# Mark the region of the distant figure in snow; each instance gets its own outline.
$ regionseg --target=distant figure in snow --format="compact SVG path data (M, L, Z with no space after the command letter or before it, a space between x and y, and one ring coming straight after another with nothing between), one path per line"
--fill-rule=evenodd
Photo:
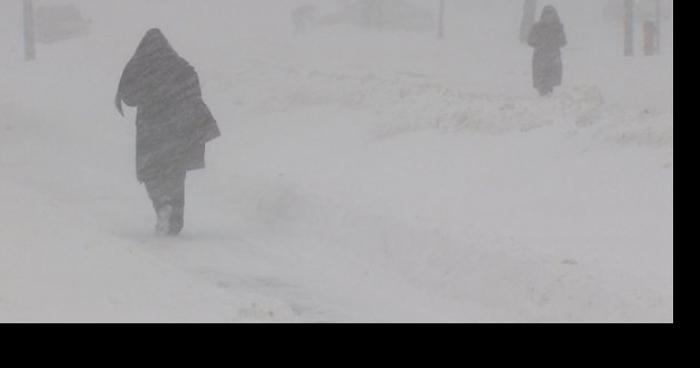
M544 8L541 16L541 20L532 27L528 39L529 45L535 48L533 64L533 72L534 86L542 96L547 96L553 93L554 87L562 85L563 73L563 68L561 54L561 49L567 45L567 40L562 22L561 22L557 11L553 6L549 5Z
M300 34L305 33L307 29L315 23L316 16L317 10L316 6L312 5L305 5L297 7L293 10L291 14L292 18L295 28L295 33Z
M151 28L147 33L123 71L116 96L116 108L123 117L122 104L138 108L136 122L136 169L139 182L144 183L157 215L156 232L161 235L178 235L184 226L185 184L186 172L205 168L205 144L220 136L217 123L202 99L198 76L193 67L176 53L160 30Z

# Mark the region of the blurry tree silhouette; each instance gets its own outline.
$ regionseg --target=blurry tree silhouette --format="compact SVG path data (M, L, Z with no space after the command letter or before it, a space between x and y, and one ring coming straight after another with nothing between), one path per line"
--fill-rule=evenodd
M524 5L523 14L520 31L520 40L522 43L526 43L528 39L530 31L532 27L536 22L537 4L537 0L525 0Z

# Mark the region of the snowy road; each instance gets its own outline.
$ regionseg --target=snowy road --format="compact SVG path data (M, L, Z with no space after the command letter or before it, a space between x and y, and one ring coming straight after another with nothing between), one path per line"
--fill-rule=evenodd
M3 165L7 174L2 193L3 255L0 311L11 319L42 320L342 321L627 320L669 318L671 274L656 266L671 262L672 249L657 246L671 242L672 203L672 164L655 150L601 145L592 150L565 129L550 128L512 136L494 136L419 130L390 138L372 136L372 114L328 108L303 108L288 113L239 116L243 123L210 149L210 169L189 176L187 230L179 240L159 239L152 236L152 213L144 191L131 179L129 127L73 123L67 118L43 122L18 110L13 123L3 123ZM91 141L79 140L88 130Z

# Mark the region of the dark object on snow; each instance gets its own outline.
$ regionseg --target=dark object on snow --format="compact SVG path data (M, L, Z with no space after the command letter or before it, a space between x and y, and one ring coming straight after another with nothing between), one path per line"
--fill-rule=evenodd
M534 86L543 96L551 94L555 87L562 85L563 73L563 67L561 55L561 49L567 45L567 39L565 34L564 27L555 8L551 5L544 8L542 13L541 20L532 27L528 40L529 45L535 48L533 63L533 76Z
M138 107L136 126L136 159L137 177L140 182L145 183L158 213L166 205L172 206L176 213L181 206L180 193L184 193L184 178L187 171L205 168L205 144L221 135L216 122L209 109L202 99L198 76L193 67L176 53L159 29L151 29L144 37L134 55L125 68L121 78L115 102L118 110L122 114L122 102L129 106ZM169 229L176 234L180 230Z

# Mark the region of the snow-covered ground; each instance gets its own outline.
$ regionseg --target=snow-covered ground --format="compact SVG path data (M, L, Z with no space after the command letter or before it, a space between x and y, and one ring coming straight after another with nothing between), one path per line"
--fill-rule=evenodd
M94 23L90 36L38 48L38 61L22 63L18 2L2 1L0 14L0 321L468 321L673 321L673 49L658 58L620 57L617 24L597 23L599 9L580 12L571 1L557 1L569 34L565 86L550 99L539 99L530 86L530 50L517 42L520 6L509 0L461 2L448 15L448 39L437 42L432 35L394 32L375 33L343 26L316 31L300 37L292 37L288 10L301 1L259 0L209 0L205 3L183 0L73 0ZM114 111L113 101L119 74L146 29L160 25L178 51L198 68L206 100L219 121L224 136L208 147L208 169L188 176L185 233L175 240L153 236L154 217L146 193L134 178L133 110L125 120ZM673 36L670 28L664 32L669 47Z

